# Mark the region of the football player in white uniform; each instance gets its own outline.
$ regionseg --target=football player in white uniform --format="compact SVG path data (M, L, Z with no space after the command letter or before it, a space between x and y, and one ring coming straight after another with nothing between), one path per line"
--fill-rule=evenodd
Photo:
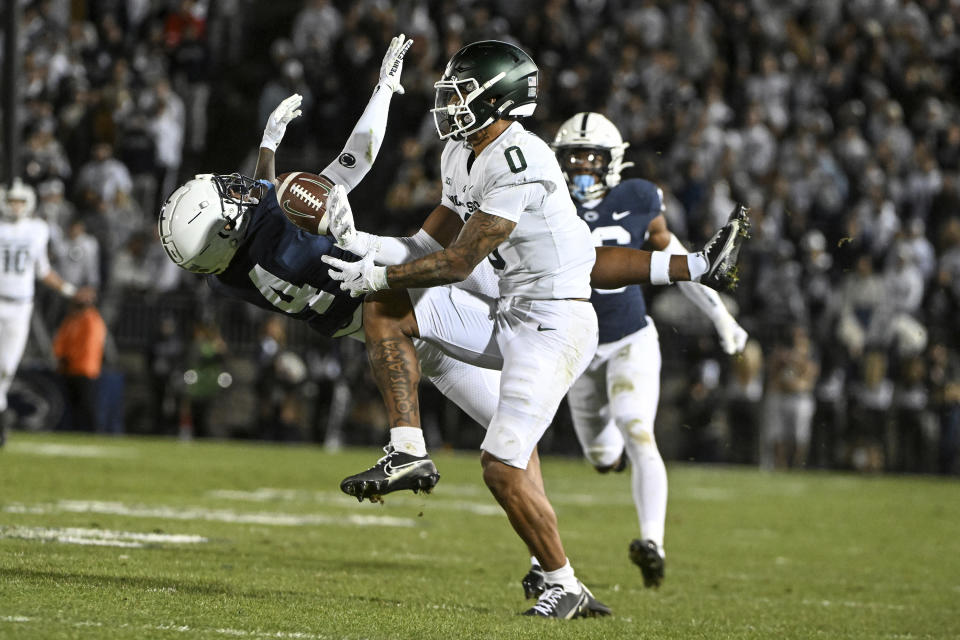
M5 442L6 428L15 420L7 405L7 395L25 348L29 333L36 279L69 298L91 304L95 296L90 287L78 288L63 280L57 272L51 268L48 258L49 229L45 221L32 216L36 205L35 189L16 178L7 190L0 189L0 447Z
M158 221L161 242L172 260L183 268L206 275L207 282L218 292L304 321L328 335L365 339L357 300L347 286L330 286L329 277L340 274L336 269L317 268L317 256L356 258L342 250L365 256L366 265L401 263L433 253L453 241L463 224L457 213L441 205L427 220L420 231L408 238L384 238L356 232L345 194L365 176L377 154L383 137L390 94L399 90L401 62L407 45L402 36L394 39L381 67L380 83L339 158L321 172L337 184L327 201L330 226L340 248L334 247L329 237L310 235L285 219L276 202L274 156L288 122L299 115L299 99L291 95L270 116L262 140L255 177L202 175L189 181L170 196ZM483 263L460 285L399 293L406 306L415 306L418 318L435 318L439 329L459 326L459 331L445 330L415 344L423 371L440 390L486 428L497 410L501 355L492 352L486 361L479 357L477 340L491 340L492 306L500 292L492 265ZM743 219L736 219L719 231L704 253L694 257L661 255L661 277L682 280L703 276L720 285L727 282L737 256ZM391 476L374 485L344 483L361 499L401 489L431 489L440 475L425 453L407 464L388 454L378 467L391 469ZM653 254L624 248L609 248L612 253L604 268L595 267L592 276L595 285L613 287L649 280L655 271ZM391 452L415 451L414 440L423 448L415 386L411 395L411 428L401 426L392 418ZM322 304L292 306L261 285L263 273L296 300L315 299ZM523 149L503 148L504 159L521 171ZM556 165L548 179L556 185L550 193L565 194L569 213L573 213ZM559 278L555 284L544 281L543 292L562 292L571 285ZM529 480L542 487L535 455L528 471ZM556 163L546 146L537 141L536 157ZM576 294L586 295L590 288L579 273ZM564 221L572 229L583 228L574 215ZM463 362L472 353L476 362L494 368L482 368ZM517 270L518 287L527 286L525 272ZM578 606L565 608L571 614L585 609L578 596ZM544 325L540 332L558 334L558 328ZM580 258L585 266L593 259Z
M659 398L661 358L657 330L647 312L642 289L637 285L615 289L594 289L591 300L598 316L600 337L597 352L584 374L572 385L568 397L576 433L586 457L599 471L624 470L628 458L632 466L632 492L642 535L629 544L630 559L640 567L646 587L660 586L664 576L664 534L667 499L667 475L653 432ZM649 248L684 254L685 248L669 230L665 219L662 191L653 183L636 178L621 182L621 171L632 164L624 162L625 143L615 125L602 114L586 112L577 114L562 124L552 143L580 217L585 220L598 244ZM725 308L716 291L695 282L680 282L680 290L713 322L725 353L732 354L742 351L748 336ZM542 570L536 563L522 582L529 597L543 590Z
M363 319L369 357L391 421L391 441L386 454L373 468L344 480L340 488L362 500L405 487L392 484L395 477L421 477L426 484L412 486L429 490L437 480L436 470L426 453L419 422L417 390L419 375L413 337L436 345L454 357L502 371L497 405L481 447L484 480L508 515L512 526L544 568L545 590L525 615L567 619L611 613L576 577L564 551L552 506L544 493L535 448L567 390L589 363L597 346L597 317L589 301L591 283L607 285L594 266L596 254L588 227L578 216L551 148L515 121L534 112L538 87L538 68L526 53L514 45L494 40L469 44L453 56L436 88L435 121L441 138L449 140L441 156L443 200L427 220L439 250L409 262L385 267L378 245L386 239L368 236L361 242L351 224L341 225L345 200L335 187L328 202L331 230L342 246L365 257L356 263L325 255L322 260L336 269L330 271L354 296L390 289L365 298ZM745 221L739 213L712 246L732 252L719 271L707 255L649 258L648 275L665 280L681 266L687 280L705 274L724 278L735 260L736 244ZM499 275L498 297L483 304L444 284L464 281L486 258Z

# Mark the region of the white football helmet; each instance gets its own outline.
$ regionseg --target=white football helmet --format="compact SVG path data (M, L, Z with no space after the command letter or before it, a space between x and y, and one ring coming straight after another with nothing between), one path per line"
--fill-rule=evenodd
M19 178L15 178L9 188L6 190L5 201L3 209L4 214L15 220L27 218L32 216L35 210L36 204L36 194L34 189Z
M244 235L250 209L259 203L252 193L258 182L239 174L221 175L201 174L178 188L163 205L158 222L160 241L167 254L178 266L195 273L220 273L229 265Z
M618 128L603 115L595 112L581 112L564 122L557 133L551 146L556 153L572 196L582 202L602 197L606 191L620 183L622 170L635 164L623 161L625 149L630 145L623 140ZM597 151L597 158L589 158L590 166L585 166L585 159L581 157L580 151Z

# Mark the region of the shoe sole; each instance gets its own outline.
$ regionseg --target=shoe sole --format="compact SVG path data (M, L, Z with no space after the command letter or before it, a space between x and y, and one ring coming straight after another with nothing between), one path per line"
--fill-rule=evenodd
M612 611L610 608L596 600L592 598L578 606L567 617L551 616L541 616L529 614L522 614L546 619L563 620L568 620L612 616Z
M573 616L573 618L583 618L604 617L612 615L612 610L608 607L594 598L588 597L587 601L579 608L577 615Z
M720 289L734 290L739 282L737 262L743 241L750 238L750 223L746 207L739 205L730 215L727 224L735 227L734 232L730 235L725 244L724 253L725 257L719 261L714 269L703 277L708 282L712 281L713 288Z
M639 567L643 576L644 586L647 588L659 588L663 582L665 565L664 559L654 550L644 545L638 541L634 541L630 546L629 553L631 561Z
M382 496L389 493L402 490L411 490L416 494L423 492L429 495L438 482L441 475L434 468L434 472L411 479L405 476L375 480L358 480L352 481L346 480L341 483L340 487L343 492L355 497L361 502L365 499L375 502L383 503Z

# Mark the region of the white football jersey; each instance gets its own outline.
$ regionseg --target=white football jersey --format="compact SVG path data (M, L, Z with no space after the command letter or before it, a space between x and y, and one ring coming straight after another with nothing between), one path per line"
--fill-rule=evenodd
M518 224L509 237L488 258L500 278L499 287L501 297L515 296L536 299L590 298L590 275L595 259L594 243L587 225L578 217L554 153L545 142L515 122L480 153L468 170L472 150L465 142L449 141L442 154L443 205L457 212L464 221L477 211L506 218Z
M46 222L37 218L27 218L16 221L0 218L0 297L20 301L28 301L33 299L36 279L45 277L50 270L47 250L49 228Z

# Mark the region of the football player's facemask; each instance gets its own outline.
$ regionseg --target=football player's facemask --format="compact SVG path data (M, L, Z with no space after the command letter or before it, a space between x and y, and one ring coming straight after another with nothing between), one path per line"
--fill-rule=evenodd
M168 256L180 267L196 273L220 273L229 265L243 237L249 217L249 210L258 204L259 182L236 173L228 175L201 174L189 181L175 191L164 204L158 222L160 240Z
M633 162L623 162L624 153L629 144L624 142L616 126L602 114L582 111L562 124L552 144L564 173L572 197L582 202L602 197L606 191L620 183L622 170L632 166Z
M440 139L461 140L501 118L517 119L532 115L536 106L538 87L538 68L531 58L519 48L509 43L491 40L472 43L459 50L449 61L442 77L434 86L436 90L435 107L431 110Z
M601 197L608 188L604 179L607 173L610 160L609 150L596 148L582 147L566 147L557 151L557 158L567 180L571 195L578 200L583 201Z
M36 194L33 188L29 185L25 183L19 178L16 177L6 192L3 211L6 216L13 220L21 220L32 216L35 210L36 204Z

